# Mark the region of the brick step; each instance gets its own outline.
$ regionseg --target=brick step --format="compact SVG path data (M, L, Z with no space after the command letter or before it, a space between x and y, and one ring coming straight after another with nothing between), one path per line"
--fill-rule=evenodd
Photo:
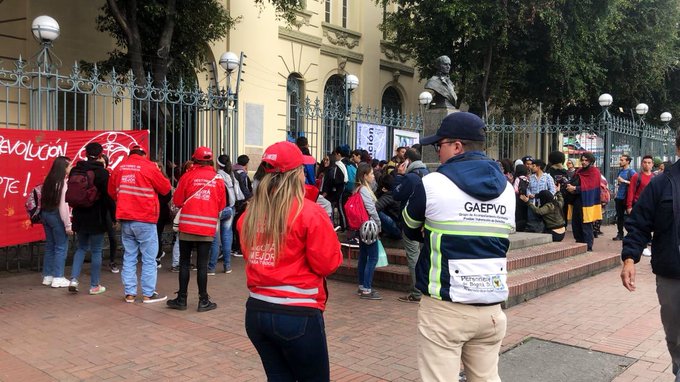
M517 249L508 251L507 255L508 263L508 270L512 270L520 268L532 266L580 254L586 252L587 245L579 243L551 243L538 245L526 248ZM408 264L404 248L389 247L385 247L389 264L394 265L406 265ZM342 246L343 254L345 258L349 258L354 260L358 259L359 253L358 248L351 248L346 246Z
M621 261L619 253L587 252L582 254L564 258L539 265L522 268L509 272L508 277L509 297L503 307L509 307L520 303L594 275L603 272L620 265Z

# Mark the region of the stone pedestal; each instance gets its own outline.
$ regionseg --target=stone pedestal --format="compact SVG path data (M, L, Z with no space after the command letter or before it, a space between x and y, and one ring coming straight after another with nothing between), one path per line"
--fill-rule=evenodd
M438 129L444 117L460 110L453 108L436 108L434 109L429 109L424 111L423 118L423 137L427 136L434 135ZM423 162L430 167L430 164L434 164L436 168L439 164L439 158L432 145L423 146Z

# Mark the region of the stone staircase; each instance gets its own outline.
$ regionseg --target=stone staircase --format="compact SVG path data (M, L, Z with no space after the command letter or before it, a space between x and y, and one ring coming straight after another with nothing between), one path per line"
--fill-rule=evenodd
M509 297L504 306L509 307L620 265L620 257L619 253L587 252L585 244L564 242L552 243L550 235L527 233L517 233L512 235L510 249L507 255L508 263L508 275ZM389 263L387 267L377 268L374 275L374 285L378 288L407 291L410 284L405 252L398 241L383 240ZM343 246L343 264L330 278L357 283L357 267L358 249Z

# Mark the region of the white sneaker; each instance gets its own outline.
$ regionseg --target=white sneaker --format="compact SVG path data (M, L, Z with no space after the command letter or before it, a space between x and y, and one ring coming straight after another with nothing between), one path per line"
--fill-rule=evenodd
M42 285L49 286L51 285L53 280L53 276L44 276L42 280Z
M71 280L68 288L69 292L77 293L79 291L78 286L79 284L77 280Z
M645 248L642 253L643 257L644 256L650 257L652 254L650 249L649 248Z
M70 286L70 281L67 279L63 277L55 277L57 278L53 278L51 285L52 288L65 288Z

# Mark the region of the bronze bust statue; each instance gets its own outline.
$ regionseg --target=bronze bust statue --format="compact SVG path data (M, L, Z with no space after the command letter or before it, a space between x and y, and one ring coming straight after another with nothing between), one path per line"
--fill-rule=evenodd
M438 73L427 80L424 88L433 92L433 99L430 104L430 108L454 108L457 101L457 96L454 90L454 87L449 77L449 73L451 68L451 61L449 57L444 55L437 58L436 61L438 69Z

